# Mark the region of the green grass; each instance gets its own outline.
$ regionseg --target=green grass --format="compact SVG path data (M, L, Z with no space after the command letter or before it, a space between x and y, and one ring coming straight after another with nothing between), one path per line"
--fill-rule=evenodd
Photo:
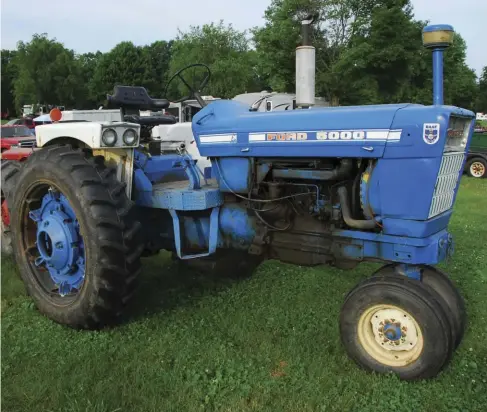
M324 267L302 268L270 261L263 264L251 279L238 282L227 279L196 276L178 270L168 257L146 259L141 288L123 324L113 329L98 332L74 331L53 323L38 313L25 293L14 267L9 260L2 261L2 405L4 411L89 412L148 411L260 411L486 411L487 402L487 182L464 177L451 226L456 242L455 256L444 265L465 297L469 316L469 326L464 340L448 368L435 379L421 382L404 382L391 375L381 376L361 371L344 353L337 331L337 315L344 296L358 281L368 276L376 266L364 264L349 272Z

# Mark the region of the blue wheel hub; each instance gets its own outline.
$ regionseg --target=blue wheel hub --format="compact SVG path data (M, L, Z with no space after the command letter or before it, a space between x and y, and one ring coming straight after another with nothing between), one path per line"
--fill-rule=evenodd
M402 335L402 332L400 323L390 323L386 322L384 326L383 332L386 338L391 341L396 341L400 339Z
M57 288L60 295L64 296L80 289L83 283L85 275L85 253L83 240L80 234L78 221L72 208L66 197L62 194L50 189L42 199L42 204L40 208L29 212L29 217L37 224L36 245L40 256L36 258L35 263L37 267L45 267L49 272L51 278Z

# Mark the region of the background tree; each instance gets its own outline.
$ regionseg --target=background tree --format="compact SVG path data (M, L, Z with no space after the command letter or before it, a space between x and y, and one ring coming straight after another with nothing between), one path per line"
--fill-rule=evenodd
M16 111L15 108L13 88L13 84L17 74L16 71L17 71L16 66L14 62L16 51L12 50L2 50L1 53L1 107L2 114L7 112L11 115L15 115Z
M453 45L444 52L444 99L446 104L454 105L473 110L478 91L475 72L466 65L466 44L460 33L455 33ZM403 100L408 101L426 104L432 104L432 56L431 52L422 46L409 64L414 70L405 94Z
M35 34L29 43L19 42L17 52L14 59L17 75L14 81L14 91L16 108L20 108L23 104L55 104L74 105L79 95L81 86L79 65L72 50L65 48L63 44L58 42L54 39L49 39L46 34Z
M96 67L103 54L99 51L93 53L91 52L83 54L77 56L80 72L80 84L81 82L80 92L76 104L76 109L90 109L97 108L97 101L96 94L94 94L91 85L96 68Z
M409 0L273 0L265 14L266 24L261 28L254 29L254 39L259 59L259 69L262 75L275 90L291 92L295 91L295 48L300 42L301 21L308 13L318 16L313 26L313 44L316 48L316 86L317 94L326 98L333 104L349 104L378 102L385 98L390 100L404 84L404 79L409 77L411 67L407 60L420 48L421 36L411 42L410 36L416 35L420 25L412 20L412 9Z
M265 27L257 27L252 30L256 51L257 70L264 84L275 91L284 92L295 92L295 50L300 42L301 19L313 12L317 13L320 9L321 0L273 0L265 12Z
M118 44L111 50L101 56L96 65L90 87L91 92L98 105L106 101L106 95L113 93L114 86L118 85L137 86L142 86L148 89L149 94L152 94L151 85L153 86L151 75L152 71L148 54L144 52L144 48L135 46L132 42L125 41Z
M150 71L147 85L154 97L158 98L162 97L169 74L169 68L171 57L173 41L172 40L168 42L164 41L157 41L149 45L143 47L142 51L145 56L144 59L148 60L148 66Z
M387 0L375 5L369 10L369 20L356 20L356 27L339 59L335 64L335 68L348 82L341 87L341 104L361 104L390 103L402 101L407 93L409 83L416 70L415 62L421 51L421 30L424 24L413 20L412 15L412 8L408 0ZM394 20L393 26L389 23Z
M485 66L482 71L479 81L478 86L478 90L476 104L476 109L478 112L487 113L487 66Z
M145 86L152 96L173 99L188 95L180 80L173 83L168 96L163 96L168 77L184 66L198 62L207 64L212 72L212 79L204 93L224 98L231 98L240 93L270 89L277 91L295 93L295 49L300 43L301 20L312 13L316 18L312 33L312 41L316 49L316 95L325 98L333 105L388 103L409 101L432 104L432 63L431 52L422 46L421 33L427 22L415 20L410 0L272 0L265 13L265 26L252 29L250 35L222 22L190 27L171 41L159 41L143 46L136 46L131 42L122 42L106 53L99 52L76 55L54 39L49 39L46 34L34 35L29 43L19 42L17 51L2 51L2 108L20 108L24 103L58 104L78 108L97 108L106 101L106 94L111 93L116 84ZM487 112L487 72L485 67L478 84L475 74L466 63L466 44L460 34L456 32L453 46L445 52L445 103ZM201 80L202 70L187 74L195 85Z
M223 98L230 98L240 93L257 90L257 82L255 70L255 53L249 50L249 42L245 32L239 32L230 25L226 26L221 21L218 25L212 24L201 26L192 26L188 32L180 32L172 45L172 57L170 65L170 74L174 73L185 66L195 63L203 63L209 66L212 73L211 81L204 91L205 94L209 94ZM176 80L171 84L169 99L174 99L187 95L188 91L180 81ZM205 70L197 69L192 72L184 74L196 87L201 80Z

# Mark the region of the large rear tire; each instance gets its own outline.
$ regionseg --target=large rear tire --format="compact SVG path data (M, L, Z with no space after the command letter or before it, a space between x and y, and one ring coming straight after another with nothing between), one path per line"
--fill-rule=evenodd
M27 290L40 312L56 322L75 328L96 329L115 323L134 292L137 276L140 270L140 256L143 248L138 239L139 225L134 216L133 203L126 197L124 185L115 178L115 170L104 166L103 162L80 150L74 150L69 146L56 146L42 149L31 155L20 171L12 208L11 221L15 259Z

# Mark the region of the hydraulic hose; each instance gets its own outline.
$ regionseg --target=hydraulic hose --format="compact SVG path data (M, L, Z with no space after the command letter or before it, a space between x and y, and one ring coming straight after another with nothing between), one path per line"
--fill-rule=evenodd
M344 220L347 225L352 228L365 230L366 229L372 229L376 227L376 222L373 220L357 220L352 217L350 208L348 200L348 192L346 186L342 186L338 188L338 193L341 206L342 214Z

